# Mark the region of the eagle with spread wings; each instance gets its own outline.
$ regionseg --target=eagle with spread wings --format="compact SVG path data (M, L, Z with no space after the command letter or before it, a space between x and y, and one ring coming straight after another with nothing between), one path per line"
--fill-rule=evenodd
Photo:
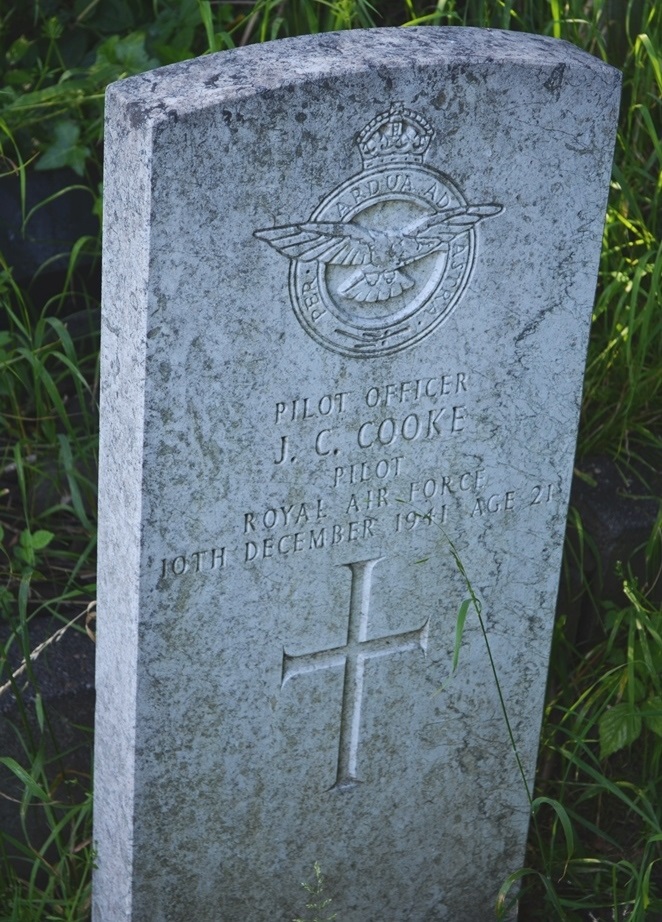
M336 266L359 267L337 290L343 297L360 302L384 302L414 287L415 283L405 270L407 266L433 253L447 251L453 238L467 232L480 221L502 212L502 205L482 204L438 210L398 230L384 230L355 223L316 222L312 221L255 231L254 236L264 240L287 257L305 262L319 262Z

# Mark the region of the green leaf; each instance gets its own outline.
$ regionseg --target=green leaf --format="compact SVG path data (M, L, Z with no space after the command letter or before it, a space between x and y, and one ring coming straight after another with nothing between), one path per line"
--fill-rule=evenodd
M608 709L602 716L599 721L600 758L604 759L635 741L641 733L642 725L642 720L640 712L632 708L628 702L623 702Z
M58 40L63 35L63 26L57 16L51 16L43 23L42 30L42 34L48 39L54 41Z
M83 176L86 159L92 153L87 146L79 144L80 129L78 125L69 119L63 119L56 122L54 128L54 140L35 164L35 170L47 170L69 166L79 175Z
M22 87L28 87L32 84L33 78L33 74L30 70L22 69L14 69L7 72L4 76L5 83L9 86L21 88Z
M128 74L137 74L158 66L159 62L148 55L145 49L145 36L141 33L135 32L121 38L117 35L112 36L100 45L97 54L97 65L110 64L121 68L122 72Z
M6 56L8 64L13 67L23 58L34 43L34 42L23 36L21 36L15 40L6 51Z
M38 530L31 535L31 545L36 550L40 550L46 547L51 542L54 537L54 533L46 530Z
M650 697L642 709L643 716L646 727L657 735L662 737L662 697L658 695Z
M13 550L15 559L26 564L30 567L33 567L35 563L35 557L31 533L29 529L24 529L19 536L19 541Z

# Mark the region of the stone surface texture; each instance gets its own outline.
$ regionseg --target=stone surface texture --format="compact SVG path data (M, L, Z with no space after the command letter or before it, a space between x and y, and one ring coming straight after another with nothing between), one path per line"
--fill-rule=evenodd
M98 850L94 922L285 922L306 913L302 886L318 860L340 922L473 922L491 917L499 885L522 864L529 814L526 788L533 781L585 356L615 132L620 74L560 40L492 31L419 28L330 34L240 49L144 74L108 89L106 148L95 835ZM486 634L470 606L454 672L457 612L472 590L479 602ZM488 642L526 779L518 773L488 656Z

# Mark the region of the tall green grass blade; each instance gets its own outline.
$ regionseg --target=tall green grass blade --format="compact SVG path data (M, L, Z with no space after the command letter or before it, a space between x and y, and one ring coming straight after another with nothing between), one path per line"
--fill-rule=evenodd
M538 796L532 802L531 809L534 816L542 805L550 806L557 816L562 826L565 838L566 848L566 865L571 859L575 850L575 844L572 823L564 806L557 800L544 796Z
M0 756L0 763L12 772L25 787L26 791L32 796L43 802L47 802L51 799L49 793L43 789L25 769L17 763L15 759L7 756Z
M466 599L461 604L457 615L454 647L452 665L452 672L455 673L458 664L461 645L465 621L471 604L471 599Z
M72 505L78 519L88 533L92 531L92 525L87 515L78 484L78 476L75 468L74 461L69 440L66 435L62 434L57 436L60 447L60 458L67 480L71 497Z

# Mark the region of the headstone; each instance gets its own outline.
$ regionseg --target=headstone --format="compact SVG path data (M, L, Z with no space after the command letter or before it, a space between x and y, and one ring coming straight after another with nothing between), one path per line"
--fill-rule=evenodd
M319 861L332 910L342 922L489 919L499 886L523 861L533 779L586 350L620 91L618 72L565 43L541 37L468 29L417 28L305 37L210 56L126 80L110 88L107 106L96 783L95 922L286 922L306 912L301 884ZM512 751L502 698L518 752Z

